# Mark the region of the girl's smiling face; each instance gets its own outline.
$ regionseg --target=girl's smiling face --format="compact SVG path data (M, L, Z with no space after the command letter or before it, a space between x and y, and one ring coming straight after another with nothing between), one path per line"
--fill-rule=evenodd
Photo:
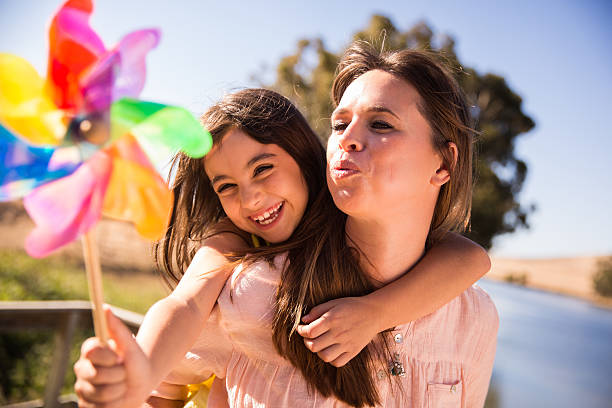
M297 163L286 151L274 144L261 144L238 129L232 129L223 138L220 144L215 145L203 160L206 172L227 216L238 228L261 237L271 243L283 242L289 238L298 225L305 211L308 200L308 188Z

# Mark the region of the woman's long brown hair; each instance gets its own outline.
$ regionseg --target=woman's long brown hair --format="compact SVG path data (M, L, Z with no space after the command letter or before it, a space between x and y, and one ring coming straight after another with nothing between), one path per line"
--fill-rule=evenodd
M242 131L261 144L277 144L296 161L308 186L308 202L303 218L288 241L268 247L252 248L241 254L234 254L249 263L262 258L271 263L277 255L287 253L287 262L282 272L277 294L273 326L273 341L278 352L300 370L311 390L315 389L325 396L333 396L353 406L374 405L380 401L373 375L375 363L381 360L375 348L367 348L340 369L323 361L305 347L302 337L295 333L296 328L306 310L326 301L340 297L365 295L373 290L372 284L360 267L356 251L347 245L345 233L346 216L335 207L326 185L326 168L325 149L304 118L291 102L277 93L263 89L247 89L228 95L202 115L202 123L211 133L215 145L221 143L224 135L233 128ZM166 237L155 246L156 260L167 283L173 286L180 280L203 239L217 233L232 230L223 226L228 225L225 214L206 174L203 159L195 159L179 154L173 162L174 185L174 204Z

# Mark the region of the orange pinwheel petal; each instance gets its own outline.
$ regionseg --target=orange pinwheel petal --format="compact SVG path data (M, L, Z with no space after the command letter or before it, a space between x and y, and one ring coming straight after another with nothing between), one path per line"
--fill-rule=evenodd
M127 136L106 150L113 158L113 170L105 198L103 210L103 215L116 219L133 222L139 234L148 239L153 240L161 239L166 230L173 199L173 195L162 178L154 172L132 136Z

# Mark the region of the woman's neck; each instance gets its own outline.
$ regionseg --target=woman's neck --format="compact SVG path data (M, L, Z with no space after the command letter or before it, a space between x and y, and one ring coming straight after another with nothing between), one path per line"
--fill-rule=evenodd
M381 285L397 279L417 263L424 253L426 240L429 230L431 217L404 217L400 220L367 220L349 216L346 225L346 229L349 245L357 247L361 254L360 262L362 269Z

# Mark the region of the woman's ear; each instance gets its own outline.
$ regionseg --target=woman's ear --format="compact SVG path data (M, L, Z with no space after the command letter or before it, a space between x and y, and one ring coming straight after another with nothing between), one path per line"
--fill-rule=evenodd
M450 178L451 173L455 166L457 162L458 158L458 150L456 144L452 142L447 142L445 146L441 152L442 160L440 166L432 177L431 181L434 186L440 187L446 183Z

